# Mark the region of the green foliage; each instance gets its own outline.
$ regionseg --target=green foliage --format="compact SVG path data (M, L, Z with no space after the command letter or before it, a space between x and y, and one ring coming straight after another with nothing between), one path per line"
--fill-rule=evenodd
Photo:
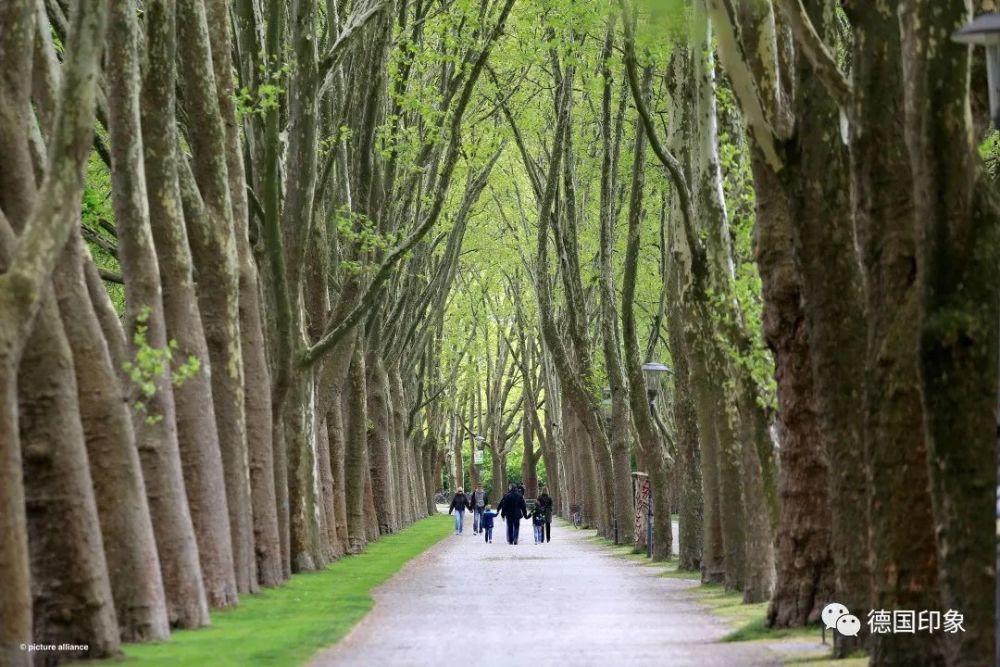
M985 164L986 170L993 182L1000 182L1000 132L992 128L988 133L979 147L979 153Z
M276 60L268 67L263 64L259 68L263 81L253 90L246 86L242 87L235 95L235 106L238 120L242 120L244 116L256 114L262 115L279 107L281 97L284 92L283 80L292 70L291 63L280 63Z
M81 201L81 224L91 233L98 236L112 246L116 243L115 237L108 231L107 227L113 228L115 219L112 203L110 172L96 152L92 152L88 161L84 190ZM121 268L117 258L96 242L87 239L87 247L96 265L100 268L120 274ZM112 302L119 316L123 316L125 309L125 300L124 289L122 285L106 282L105 287Z
M335 223L338 236L341 240L352 243L361 253L370 253L386 249L392 246L395 241L393 236L380 234L375 223L370 219L360 213L346 214L342 212L336 216Z
M391 577L407 562L450 534L453 526L450 517L437 515L422 520L395 534L383 536L358 555L344 557L321 572L296 575L281 587L241 596L239 608L212 612L210 628L176 631L168 642L124 645L125 660L111 660L94 664L170 667L181 665L192 667L242 667L246 665L265 667L290 667L303 664L320 649L340 641L373 607L372 590Z
M169 371L172 385L179 386L199 372L201 365L200 359L192 355L172 366L177 346L176 340L171 339L166 348L158 348L150 345L147 337L148 331L148 321L152 310L147 306L143 306L137 317L133 340L135 351L134 360L125 362L123 368L137 389L140 397L135 403L135 409L141 413L147 413L145 419L147 423L153 424L161 421L164 416L147 412L147 402L156 394L156 380Z
M756 201L749 158L749 151L742 133L733 94L727 86L719 85L717 94L720 116L727 120L720 132L720 164L723 174L727 209L730 214L732 253L735 270L733 288L743 322L742 328L749 338L745 349L735 349L727 340L723 344L734 361L747 370L758 389L758 397L765 407L776 408L776 386L773 356L763 340L763 317L762 284L753 252L753 232L756 221ZM727 304L716 302L716 312L732 313Z

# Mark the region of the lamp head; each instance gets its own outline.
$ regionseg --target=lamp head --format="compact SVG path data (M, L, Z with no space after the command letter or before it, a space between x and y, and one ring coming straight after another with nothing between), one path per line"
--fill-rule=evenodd
M973 45L983 45L986 50L986 56L990 110L991 119L995 128L1000 128L1000 13L987 13L979 16L952 35L952 40L959 43Z
M1000 45L1000 13L988 13L977 17L957 31L952 36L952 40L959 43L988 46L993 45Z

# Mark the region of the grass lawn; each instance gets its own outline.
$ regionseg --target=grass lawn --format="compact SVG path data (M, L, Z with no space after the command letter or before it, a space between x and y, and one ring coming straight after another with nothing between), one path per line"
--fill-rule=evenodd
M300 665L322 648L338 642L373 606L372 589L390 578L408 561L451 533L454 521L448 516L438 515L421 520L397 534L385 536L369 546L364 553L343 558L320 572L296 575L280 588L264 590L256 595L242 597L239 608L211 613L212 626L204 629L175 632L168 642L149 644L129 644L124 647L125 664L171 667L178 666L260 666L275 667ZM121 664L121 661L107 661L103 664Z

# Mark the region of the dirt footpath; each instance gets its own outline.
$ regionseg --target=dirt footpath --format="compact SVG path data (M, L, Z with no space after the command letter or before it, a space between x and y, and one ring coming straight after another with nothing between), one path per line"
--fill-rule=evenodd
M408 564L399 574L375 591L375 609L338 645L315 656L313 667L349 666L432 666L439 667L513 665L575 667L588 665L622 667L643 665L751 667L781 664L777 655L760 645L717 643L730 629L719 619L705 612L685 591L695 585L695 581L658 577L655 570L616 556L585 538L594 533L554 524L551 544L534 545L530 522L522 521L519 545L506 545L504 524L498 521L493 544L485 544L481 535L473 535L467 515L465 534L449 537Z

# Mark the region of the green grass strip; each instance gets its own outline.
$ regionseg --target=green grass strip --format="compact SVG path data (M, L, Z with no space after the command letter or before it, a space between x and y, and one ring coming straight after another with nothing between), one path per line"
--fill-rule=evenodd
M373 607L372 589L392 577L404 564L453 532L453 519L442 514L418 521L397 534L388 535L369 545L364 553L340 559L321 572L298 574L280 588L263 590L254 596L243 596L237 609L211 612L212 627L174 632L169 642L125 645L125 661L108 661L109 664L128 664L169 667L182 666L255 666L278 667L300 665L321 649L341 640Z

